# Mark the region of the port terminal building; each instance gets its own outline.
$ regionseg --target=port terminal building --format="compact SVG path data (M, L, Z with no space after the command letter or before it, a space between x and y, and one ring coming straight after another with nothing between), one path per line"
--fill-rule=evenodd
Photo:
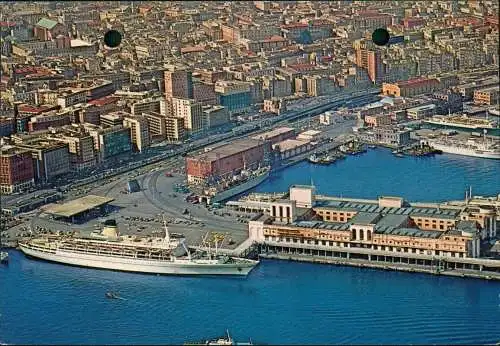
M291 187L288 194L281 199L269 200L229 202L228 206L240 210L248 208L254 212L261 208L260 216L249 222L249 238L270 252L310 254L321 250L323 255L370 259L380 256L395 258L430 260L436 258L456 262L464 259L478 259L481 255L481 242L495 239L497 228L496 220L499 215L493 206L467 204L462 206L435 204L409 203L398 197L381 196L376 200L352 199L316 195L314 187L296 185ZM500 262L494 264L500 272Z
M65 221L65 222L80 223L84 222L92 218L101 216L109 211L109 203L113 201L113 198L91 195L82 197L64 203L47 205L43 210L43 213L49 215L55 219Z

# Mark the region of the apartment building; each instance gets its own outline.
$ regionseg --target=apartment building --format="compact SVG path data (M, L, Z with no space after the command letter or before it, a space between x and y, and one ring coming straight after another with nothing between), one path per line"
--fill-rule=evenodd
M23 149L8 145L2 145L0 148L0 189L3 194L10 194L25 191L33 186L34 186L34 178L33 161L32 156L29 150Z
M125 128L130 128L132 146L134 151L142 152L143 151L150 146L151 142L148 119L144 116L136 116L134 117L128 116L123 118L123 124Z
M193 99L172 98L171 100L172 104L173 116L184 120L184 129L185 129L192 133L195 133L203 129L203 115L202 104Z
M69 148L68 144L42 138L34 138L17 144L18 147L25 149L31 152L33 160L34 178L36 182L41 182L46 183L52 181L52 179L60 175L68 173L70 171Z

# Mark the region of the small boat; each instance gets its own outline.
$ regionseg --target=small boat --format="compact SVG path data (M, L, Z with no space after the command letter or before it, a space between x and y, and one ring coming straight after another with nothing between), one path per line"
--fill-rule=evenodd
M192 343L188 342L183 345L190 345L194 346L201 345L247 345L253 345L252 341L240 343L235 341L234 340L230 335L228 331L226 331L227 335L223 337L215 338L217 339L208 340L204 342L200 343Z
M7 252L1 251L0 252L0 263L7 263L8 261L8 256L9 256Z
M106 298L113 299L120 299L120 295L119 297L118 293L110 291L111 292L106 292L106 295L105 293Z
M372 149L376 149L376 146L374 145L369 145L368 148Z
M404 154L402 153L398 153L394 155L399 158L403 158L404 156Z

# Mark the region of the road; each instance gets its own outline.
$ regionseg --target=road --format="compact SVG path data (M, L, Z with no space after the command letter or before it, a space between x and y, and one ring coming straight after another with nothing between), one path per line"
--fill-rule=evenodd
M289 125L294 122L298 121L303 117L309 115L314 116L336 107L345 106L347 102L352 108L370 102L374 99L372 94L377 88L360 93L346 94L330 98L328 102L298 111L293 111L262 121L258 120L236 127L231 132L211 136L191 142L179 149L170 149L160 155L143 160L129 163L125 166L109 170L101 173L97 173L90 177L60 187L64 191L74 190L74 188L115 176L142 168L147 169L155 166L155 164L166 159L174 158L194 152L208 145L231 139L232 140L249 136L249 135L265 131L277 126L284 125Z
M185 201L185 195L173 192L174 184L184 182L184 158L181 154L195 151L207 145L229 139L241 138L280 125L290 125L289 118L294 117L293 122L300 121L300 116L309 112L315 113L312 117L332 108L345 105L344 99L337 97L327 103L289 114L275 117L263 128L256 124L244 125L235 132L198 140L180 149L167 152L157 157L133 163L129 163L124 167L97 174L84 180L66 187L66 194L72 198L89 194L109 196L116 200L112 203L116 208L108 217L117 219L121 233L149 233L163 230L159 215L163 214L170 219L169 229L174 232L183 233L186 237L189 244L199 244L206 232L223 232L235 242L234 246L246 240L248 215L238 214L234 211L220 210L225 216L218 215L198 205L193 205ZM33 229L37 226L55 230L76 230L87 232L94 229L105 219L94 220L78 225L74 225L56 221L32 212L33 217L30 223ZM325 129L331 138L352 130L353 121L347 121ZM123 193L127 180L136 177L143 191L130 194ZM350 102L354 106L369 102L371 97L358 97ZM21 224L8 231L12 235L19 231ZM165 176L165 170L176 173L170 178ZM185 209L189 210L189 215L182 214ZM249 132L245 126L254 126ZM150 221L139 220L140 218L154 220Z

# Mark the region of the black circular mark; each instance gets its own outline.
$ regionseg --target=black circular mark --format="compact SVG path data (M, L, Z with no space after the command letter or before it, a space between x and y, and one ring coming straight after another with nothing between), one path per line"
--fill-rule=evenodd
M111 48L114 48L119 46L121 42L122 38L121 33L115 30L109 30L104 36L104 41L105 45Z
M386 29L381 28L374 30L374 32L372 34L372 42L379 46L383 46L387 44L389 42L390 36L390 35Z

